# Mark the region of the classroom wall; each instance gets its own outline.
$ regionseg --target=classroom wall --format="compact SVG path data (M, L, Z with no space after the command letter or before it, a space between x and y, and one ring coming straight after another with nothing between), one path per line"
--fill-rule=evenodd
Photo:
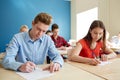
M110 33L110 37L111 37L118 34L120 31L120 0L99 0L99 19L103 20L105 24L106 28L109 32Z
M76 14L82 12L86 10L88 10L95 7L98 7L98 19L103 21L105 25L107 30L109 31L110 35L110 37L114 35L115 35L119 34L117 33L120 32L120 15L119 17L120 13L120 7L119 3L120 5L120 0L71 0L71 37L72 39L76 39L76 29L77 29L76 25L76 21L77 17L76 19Z
M73 39L77 40L77 35L76 37L77 33L77 20L76 22L77 19L77 15L76 17L77 14L88 10L96 7L97 5L98 7L98 0L71 0L71 39Z
M40 12L46 12L52 15L53 17L53 23L57 23L59 25L60 29L60 35L64 37L67 41L70 39L70 31L71 33L70 26L71 26L70 21L71 17L70 16L70 1L60 0L0 0L0 29L1 27L0 32L0 52L6 51L5 50L6 44L8 44L11 39L12 38L14 34L18 33L21 25L25 24L28 25L29 28L31 28L31 23L35 16Z

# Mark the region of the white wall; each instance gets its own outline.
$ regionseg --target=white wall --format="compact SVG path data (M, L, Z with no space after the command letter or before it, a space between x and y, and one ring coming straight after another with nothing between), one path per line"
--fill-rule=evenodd
M95 7L98 6L99 15L98 13L98 15L99 19L103 21L105 25L107 30L109 31L110 35L111 36L116 35L119 31L120 33L120 0L71 0L71 37L72 39L76 39L76 28L77 30L76 26L76 22L77 18L76 19L76 14L90 9Z
M76 22L77 18L77 14L88 10L96 7L97 5L98 7L98 0L72 0L71 3L71 38L76 40L77 38L76 34L77 36L77 20Z

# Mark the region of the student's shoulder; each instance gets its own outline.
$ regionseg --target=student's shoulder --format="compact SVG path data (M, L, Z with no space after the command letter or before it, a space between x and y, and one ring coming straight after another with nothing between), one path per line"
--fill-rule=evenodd
M50 36L46 34L44 34L43 37L45 39L51 39L51 36Z
M63 39L65 38L61 36L57 36L59 37L58 38Z
M18 37L16 38L25 36L29 33L26 32L22 32L14 34L14 37Z
M87 41L85 39L81 39L77 42L81 43L85 43Z
M77 44L81 44L83 46L87 44L87 41L85 39L82 39L78 40Z

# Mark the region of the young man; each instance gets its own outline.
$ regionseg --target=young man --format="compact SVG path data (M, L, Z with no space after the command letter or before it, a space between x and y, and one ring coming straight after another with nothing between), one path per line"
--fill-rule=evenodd
M66 50L67 47L70 47L70 43L69 45L66 40L61 36L59 36L59 26L57 24L53 24L52 27L52 31L53 35L51 37L54 42L55 45L58 50ZM63 54L62 56L63 58L66 63L67 56L66 58Z
M57 51L57 50L54 45L54 43L50 37L45 34L45 33L48 29L50 24L51 24L52 18L49 14L45 13L39 13L35 18L33 22L32 20L32 29L31 29L27 32L19 33L15 35L14 36L7 48L6 51L6 55L2 63L5 68L8 69L17 70L23 72L32 72L36 66L36 65L41 64L43 64L45 59L46 59L46 55L47 55L51 58L52 62L48 67L44 68L44 70L48 69L51 72L58 71L63 64L63 60L60 55Z
M54 43L56 47L57 48L61 50L67 49L65 48L70 46L71 45L67 43L67 42L63 37L59 36L59 28L57 24L53 24L52 27L52 31L53 35L51 37L54 42Z

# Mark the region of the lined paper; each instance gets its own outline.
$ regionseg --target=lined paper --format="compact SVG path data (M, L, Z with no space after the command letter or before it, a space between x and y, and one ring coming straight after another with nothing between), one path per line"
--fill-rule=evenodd
M36 68L33 72L29 73L17 72L16 73L22 77L27 80L36 80L48 77L53 75L53 73L51 73L48 71L44 71L40 68Z

